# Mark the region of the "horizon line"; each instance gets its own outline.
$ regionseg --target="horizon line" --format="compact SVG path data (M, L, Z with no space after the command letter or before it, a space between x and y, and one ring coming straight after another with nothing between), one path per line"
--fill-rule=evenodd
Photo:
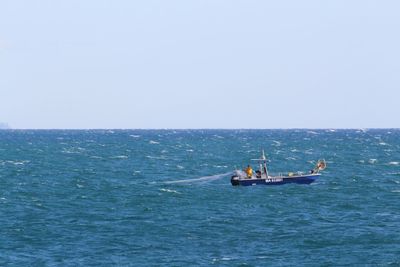
M390 129L399 130L400 127L358 127L350 128L342 127L336 128L332 127L324 128L312 128L304 127L282 128L13 128L4 128L0 129L1 130L173 130L177 131L192 130L369 130Z

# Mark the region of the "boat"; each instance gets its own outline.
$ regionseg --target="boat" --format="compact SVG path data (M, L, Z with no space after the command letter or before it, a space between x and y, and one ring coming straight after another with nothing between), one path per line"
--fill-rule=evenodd
M242 186L265 185L280 185L292 183L301 184L310 184L316 180L321 174L320 172L324 170L327 165L325 160L318 160L317 164L312 170L307 173L303 172L295 172L297 173L290 172L286 175L280 174L276 176L270 176L267 167L267 159L263 149L262 153L261 158L252 160L258 161L259 165L259 169L253 174L247 173L242 170L235 170L233 175L231 178L231 184L234 186Z

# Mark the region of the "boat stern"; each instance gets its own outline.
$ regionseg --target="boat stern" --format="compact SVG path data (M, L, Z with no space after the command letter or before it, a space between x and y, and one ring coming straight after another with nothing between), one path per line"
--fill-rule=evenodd
M240 184L239 177L235 175L234 174L231 178L231 182L232 186L239 186Z

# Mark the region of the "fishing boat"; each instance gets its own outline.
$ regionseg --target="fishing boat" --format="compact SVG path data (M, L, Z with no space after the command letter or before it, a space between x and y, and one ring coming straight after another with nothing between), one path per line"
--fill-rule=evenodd
M301 172L295 172L297 173L290 172L286 175L280 174L276 176L270 176L267 167L267 159L263 150L262 152L261 158L252 160L258 161L259 166L259 170L254 173L251 171L235 170L233 175L231 178L231 184L234 186L270 185L281 185L290 183L303 184L309 184L313 182L321 175L320 171L324 170L327 165L325 160L319 160L316 165L312 170L307 173Z

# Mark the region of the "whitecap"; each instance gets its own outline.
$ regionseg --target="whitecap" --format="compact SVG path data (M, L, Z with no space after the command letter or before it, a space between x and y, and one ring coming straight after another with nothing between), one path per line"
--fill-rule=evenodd
M17 165L24 165L26 161L16 161L12 164Z
M160 190L161 191L170 193L181 194L181 193L175 190L168 189L162 188L158 190Z
M212 261L215 262L213 263L220 261L230 261L235 259L228 257L223 257L219 259L215 258L214 257Z
M136 138L140 138L140 135L130 135L130 137Z
M380 142L379 145L385 146L389 145L388 144L384 142Z
M224 165L215 165L212 167L221 168L228 168L228 166Z
M180 165L175 166L179 169L184 169L184 167Z
M273 140L272 142L273 142L275 146L280 146L281 144L281 142Z
M85 185L77 184L76 183L77 188L83 188L84 186Z
M377 161L377 159L369 159L368 163L369 162L371 164L375 164Z
M113 156L109 158L111 159L126 159L129 157L125 155L117 155L119 156Z
M76 148L64 148L61 152L61 153L70 154L79 154L86 149L78 147Z
M146 158L151 159L165 160L167 158L163 157L160 157L147 155L146 157L145 155Z
M190 152L194 152L194 150L192 149L188 149L185 151Z
M400 190L393 190L390 192L396 193L400 193Z
M8 160L8 161L5 162L7 163L17 165L25 165L23 164L28 163L31 161L27 160L23 160L19 161Z
M159 142L151 140L150 139L149 144L159 144Z
M394 162L390 162L387 164L392 165L399 165L400 163L400 162L396 162L392 161Z

